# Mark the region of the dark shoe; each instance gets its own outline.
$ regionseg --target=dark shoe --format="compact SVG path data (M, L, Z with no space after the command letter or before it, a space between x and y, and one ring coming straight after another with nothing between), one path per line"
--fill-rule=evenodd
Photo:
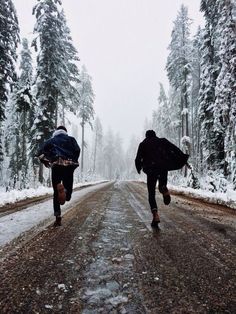
M156 228L158 228L158 224L160 223L160 218L157 212L158 211L154 209L153 211L152 209L153 215L153 219L151 225L151 227Z
M171 199L170 194L168 188L166 191L162 193L163 195L163 200L165 205L169 205L171 201Z
M61 226L61 217L60 216L56 216L56 219L54 223L54 227Z
M155 221L154 218L151 224L151 227L154 228L159 228L159 225L160 221Z
M64 205L66 200L66 195L65 190L63 184L59 183L58 185L57 183L58 200L58 201L60 205Z

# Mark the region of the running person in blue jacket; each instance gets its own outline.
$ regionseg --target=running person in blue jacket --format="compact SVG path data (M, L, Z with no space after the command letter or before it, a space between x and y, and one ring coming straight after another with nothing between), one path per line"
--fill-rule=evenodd
M80 153L80 148L75 138L68 135L67 130L64 126L58 126L54 133L52 137L43 144L40 148L37 155L42 163L47 167L51 167L52 171L52 183L54 192L53 199L54 214L56 218L54 226L61 226L61 210L60 205L64 205L65 201L69 201L71 198L73 187L73 175L74 171L79 165L78 160Z

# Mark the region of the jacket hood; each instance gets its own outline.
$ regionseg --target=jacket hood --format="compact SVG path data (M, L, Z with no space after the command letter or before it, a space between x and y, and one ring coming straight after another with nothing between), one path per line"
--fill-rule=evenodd
M54 131L53 135L51 136L53 137L57 136L61 134L68 135L66 131L61 129Z

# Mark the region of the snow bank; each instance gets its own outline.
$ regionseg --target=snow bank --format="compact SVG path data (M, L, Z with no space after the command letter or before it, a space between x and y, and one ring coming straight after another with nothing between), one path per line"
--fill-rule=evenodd
M7 191L7 192L2 189L0 191L0 206L4 206L4 205L13 203L30 198L37 197L50 194L49 195L53 193L52 187L49 187L41 186L36 189L31 188L22 190L13 190ZM95 182L90 182L80 183L74 184L74 188L83 187L90 186L88 185L93 185L105 182L106 181L93 181Z
M168 184L168 188L177 194L189 196L203 201L215 204L223 205L236 210L236 191L230 188L227 188L225 192L212 192L207 190L201 189L194 189L189 187L183 186L179 186L172 184ZM144 180L138 180L138 182L146 183L146 181Z
M179 186L179 187L172 185L169 184L168 186L170 190L171 190L179 194L190 196L201 200L215 204L225 205L226 206L232 208L236 210L236 191L231 190L227 190L225 193L219 192L212 192L200 189L195 189L187 187L183 187Z

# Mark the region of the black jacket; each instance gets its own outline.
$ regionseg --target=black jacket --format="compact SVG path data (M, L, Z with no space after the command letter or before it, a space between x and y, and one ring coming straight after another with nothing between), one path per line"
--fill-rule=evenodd
M165 171L176 170L182 168L187 162L189 155L185 154L176 146L164 138L159 138L155 136L153 137L149 137L144 139L140 144L138 148L137 155L135 161L136 168L139 173L142 169L146 173L150 170L155 170L159 172Z

